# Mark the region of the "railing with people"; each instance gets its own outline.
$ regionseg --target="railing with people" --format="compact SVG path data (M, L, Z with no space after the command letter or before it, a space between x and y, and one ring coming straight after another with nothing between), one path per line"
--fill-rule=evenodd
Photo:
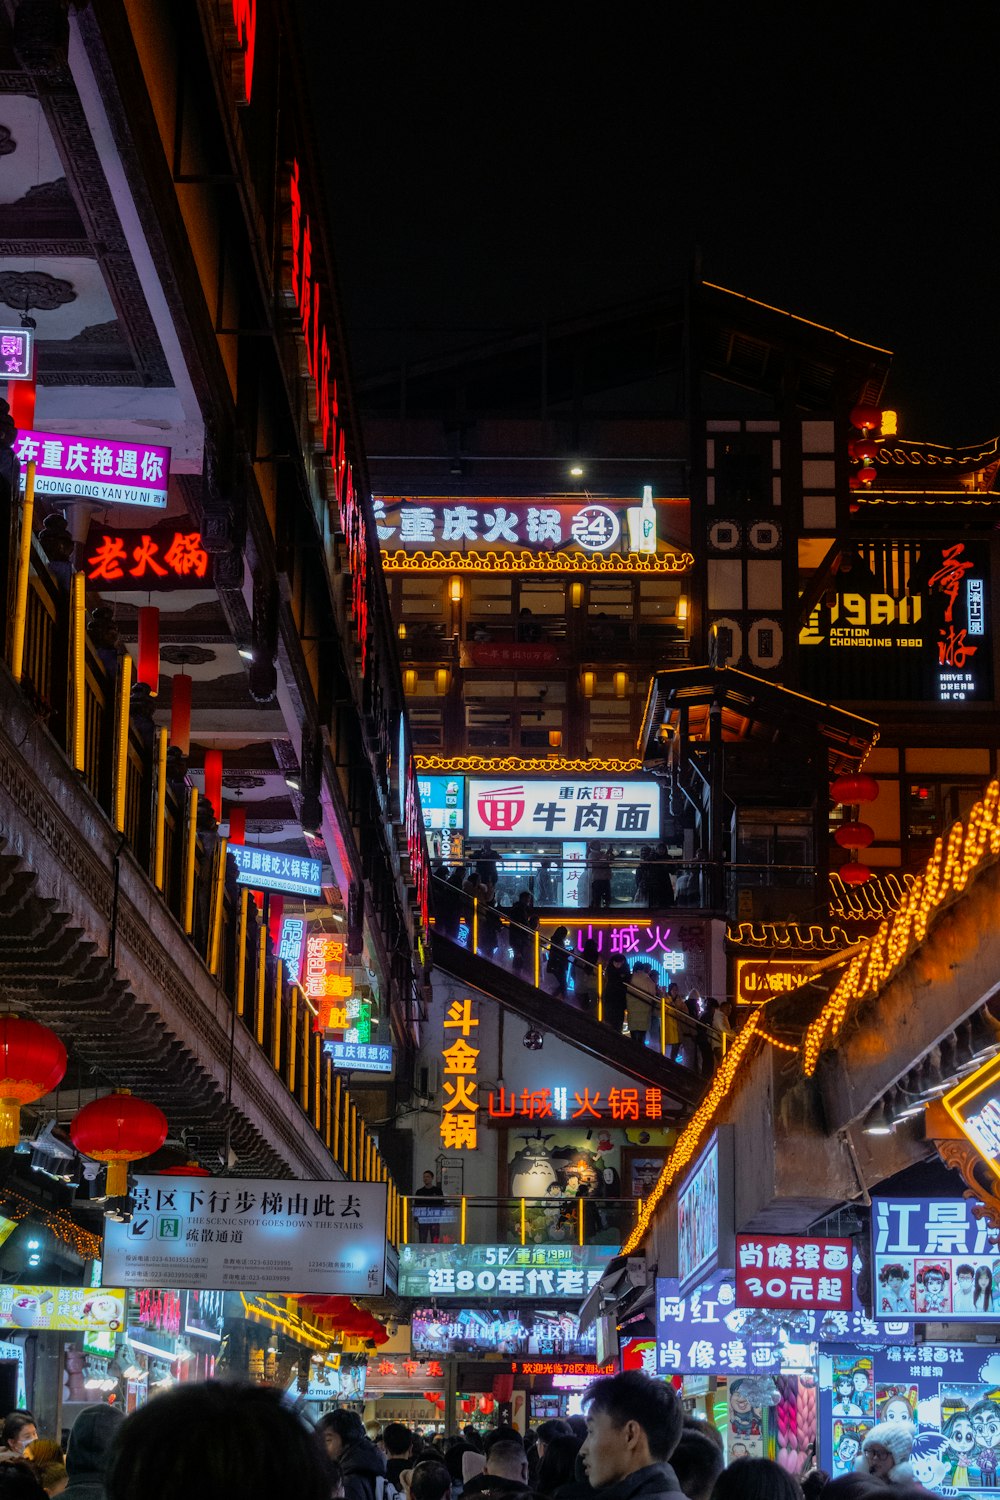
M695 990L683 997L677 984L657 985L651 964L628 964L627 954L611 954L606 962L598 952L567 948L568 929L557 927L549 937L541 934L534 916L516 908L505 910L436 877L432 882L435 928L470 952L571 1007L588 1012L620 1035L629 1021L628 1029L639 1045L647 1046L650 1032L657 1031L657 1050L665 1057L703 1075L711 1072L735 1030L728 1000L706 1002ZM635 984L635 974L645 971L651 978ZM716 1023L717 1006L723 1009L723 1019Z
M544 1155L531 1161L532 1177L551 1176L545 1192L531 1195L499 1197L480 1196L424 1197L417 1195L401 1199L400 1244L427 1244L578 1245L595 1244L620 1245L637 1220L643 1199L603 1195L603 1185L599 1180L593 1190L584 1191L587 1183L570 1190L558 1181L556 1170Z

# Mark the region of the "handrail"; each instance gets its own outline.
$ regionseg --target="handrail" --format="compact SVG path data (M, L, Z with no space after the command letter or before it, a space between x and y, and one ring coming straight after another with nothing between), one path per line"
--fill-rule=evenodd
M462 1244L494 1243L468 1235L469 1213L478 1210L496 1210L498 1243L537 1243L556 1244L569 1242L566 1230L571 1232L573 1242L582 1245L593 1242L594 1233L618 1233L637 1217L642 1199L559 1193L559 1195L510 1196L468 1195L429 1197L413 1194L400 1196L400 1245L414 1244L411 1231L414 1225L426 1235L441 1233L437 1226L457 1226L458 1238L453 1241L447 1235L446 1242ZM514 1238L500 1239L499 1214L505 1211L512 1216L505 1233ZM545 1222L556 1209L559 1216L545 1231ZM602 1215L607 1222L599 1223ZM600 1226L594 1229L595 1219Z

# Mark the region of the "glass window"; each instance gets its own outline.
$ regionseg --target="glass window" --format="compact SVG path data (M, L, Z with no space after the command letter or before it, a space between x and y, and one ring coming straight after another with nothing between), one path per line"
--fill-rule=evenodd
M512 611L512 583L510 578L496 575L490 575L483 577L475 576L467 580L470 618L508 618Z
M446 609L446 582L440 575L426 574L403 576L401 594L402 618L407 621L412 619L433 620L444 620Z
M565 585L560 579L539 578L541 579L523 579L520 584L519 597L520 609L529 608L533 614L544 615L563 615L565 611Z
M633 582L629 580L595 578L591 580L589 593L588 612L591 617L605 616L620 619L629 619L633 612Z
M673 621L676 617L677 603L682 591L681 579L656 577L640 579L640 612L643 619L652 618Z

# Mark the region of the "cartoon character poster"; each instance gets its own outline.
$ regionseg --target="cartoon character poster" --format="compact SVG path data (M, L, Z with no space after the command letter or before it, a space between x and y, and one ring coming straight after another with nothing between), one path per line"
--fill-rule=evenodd
M833 1423L832 1472L833 1477L843 1474L848 1474L854 1471L855 1461L861 1453L862 1442L874 1423L840 1419L835 1419Z
M729 1382L728 1389L729 1412L730 1462L732 1461L731 1445L733 1441L746 1441L752 1439L762 1439L763 1429L762 1410L752 1402L753 1385L751 1381L737 1378ZM762 1446L756 1451L744 1456L761 1456Z
M877 1384L876 1389L876 1405L877 1419L878 1423L900 1421L916 1422L919 1394L917 1384Z
M947 1260L922 1260L918 1258L914 1262L914 1276L916 1288L916 1309L918 1313L938 1317L951 1312L951 1269Z
M833 1364L833 1390L834 1396L832 1413L835 1418L863 1418L873 1422L875 1409L875 1386L872 1360L870 1356L859 1354L856 1358L838 1357Z
M915 1306L913 1259L904 1257L883 1263L879 1268L875 1310L878 1317L912 1317Z

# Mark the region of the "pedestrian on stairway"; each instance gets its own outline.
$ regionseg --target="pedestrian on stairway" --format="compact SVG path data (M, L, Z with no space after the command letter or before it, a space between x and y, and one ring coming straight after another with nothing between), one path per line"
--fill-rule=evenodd
M657 987L655 978L649 966L643 963L634 966L627 994L626 1005L629 1034L638 1045L644 1047L651 1020L653 1003L657 997Z
M617 1036L621 1034L625 1016L627 996L627 987L631 978L629 967L623 954L619 952L612 955L604 976L603 999L603 1019Z
M570 960L570 955L565 945L569 937L569 932L567 926L561 925L552 934L546 968L548 974L552 977L555 987L553 992L556 998L565 999L567 995L567 982Z

